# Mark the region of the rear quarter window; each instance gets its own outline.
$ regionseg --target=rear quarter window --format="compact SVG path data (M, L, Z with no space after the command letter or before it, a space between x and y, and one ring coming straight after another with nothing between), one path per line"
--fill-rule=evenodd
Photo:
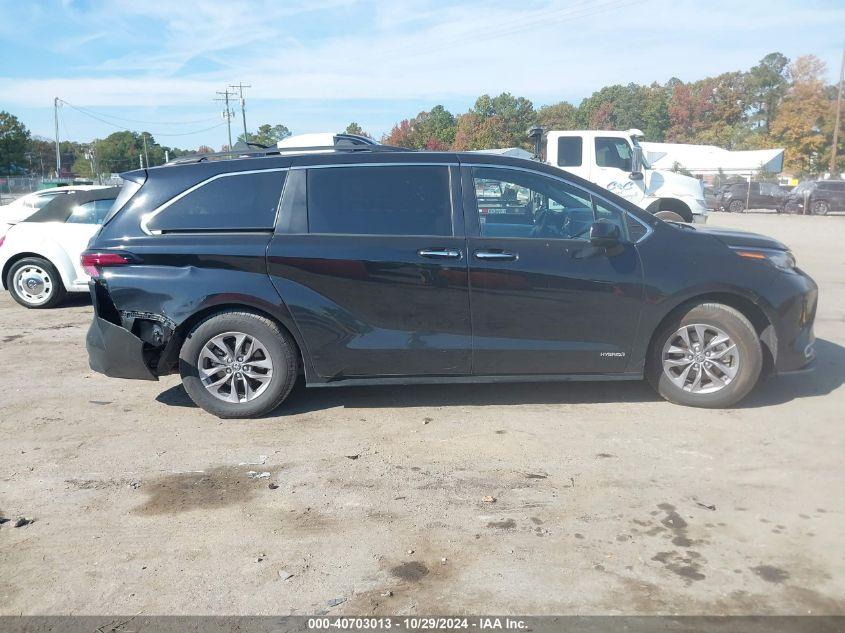
M443 236L452 235L452 215L448 167L442 166L364 166L309 169L307 179L309 233L367 235L420 235Z
M558 166L563 167L573 167L582 165L582 153L583 141L581 137L560 137L558 140Z
M170 232L234 230L268 230L274 228L276 216L286 172L280 171L264 171L260 172L226 174L208 181L176 198L148 221L146 227L152 231Z

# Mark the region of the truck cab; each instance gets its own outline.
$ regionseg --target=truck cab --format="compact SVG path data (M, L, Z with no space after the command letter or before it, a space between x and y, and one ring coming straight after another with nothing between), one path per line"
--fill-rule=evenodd
M702 223L706 221L708 210L706 206L701 182L694 178L670 171L653 169L645 158L637 139L644 135L638 130L625 131L582 130L578 131L549 131L546 136L546 162L597 184L629 200L644 209L665 220Z

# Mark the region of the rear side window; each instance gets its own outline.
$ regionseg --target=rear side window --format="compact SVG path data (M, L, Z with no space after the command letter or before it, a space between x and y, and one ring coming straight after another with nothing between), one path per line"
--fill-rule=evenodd
M66 220L66 223L73 224L102 224L110 210L114 201L113 199L103 199L91 201L75 206Z
M286 172L272 171L250 173L233 173L211 180L176 200L153 217L147 224L147 229L164 232L216 230L265 230L274 228L277 209Z
M582 150L583 142L581 137L560 137L558 140L558 166L567 167L582 166Z
M312 169L308 170L308 216L310 233L371 235L420 235L443 236L452 235L452 218L448 167L442 166L390 166L380 167L362 166Z

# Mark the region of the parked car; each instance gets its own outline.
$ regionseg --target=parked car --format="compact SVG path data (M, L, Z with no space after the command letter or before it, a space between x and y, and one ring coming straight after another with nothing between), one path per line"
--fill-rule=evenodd
M845 211L845 181L835 180L819 180L815 181L806 181L801 183L792 190L785 203L787 213L803 213L805 193L809 195L808 207L811 213L818 215L824 215L836 211Z
M28 219L13 226L0 241L0 265L3 286L17 302L28 308L50 308L59 304L67 292L88 292L88 278L79 261L80 255L105 218L119 192L119 186L76 191L56 196Z
M82 185L80 186L63 186L31 192L20 197L8 204L0 206L0 236L4 235L9 227L25 220L39 210L56 197L79 191L86 191L103 187Z
M736 183L728 186L720 193L719 200L720 208L725 211L736 213L744 212L747 206L752 209L772 209L782 213L787 195L785 190L775 183L757 182L751 182L749 188L749 183Z
M663 397L680 404L708 407L731 406L748 394L764 371L787 372L812 361L817 285L798 267L786 246L765 236L665 222L606 189L552 166L529 160L485 154L397 151L378 145L315 153L273 150L229 160L199 158L125 174L124 193L80 261L90 275L95 314L87 339L90 367L109 376L151 380L178 371L193 402L219 417L249 417L268 413L287 397L301 372L307 386L475 382L649 379Z

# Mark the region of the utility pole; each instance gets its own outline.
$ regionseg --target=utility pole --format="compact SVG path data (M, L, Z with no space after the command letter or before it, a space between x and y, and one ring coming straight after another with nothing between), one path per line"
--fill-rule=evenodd
M242 116L243 124L244 143L249 143L249 138L247 130L245 111L245 100L243 92L243 88L251 88L251 85L245 85L240 82L236 85L231 85L228 87L238 89L239 93Z
M841 64L836 112L832 146L830 163L829 167L830 177L834 179L834 173L836 173L836 165L837 149L841 116L841 111L843 96L843 80L845 80L845 48L843 48L843 55Z
M146 136L146 132L142 132L144 155L147 168L151 167L150 166L147 147Z
M55 135L56 159L56 178L58 179L60 175L61 165L61 160L59 142L58 107L59 97L54 97L54 113Z
M228 134L228 145L230 152L232 148L231 125L231 120L233 113L229 106L229 96L234 94L227 89L222 92L218 91L215 93L223 96L220 98L216 98L215 101L220 101L224 102L223 118L226 119Z

